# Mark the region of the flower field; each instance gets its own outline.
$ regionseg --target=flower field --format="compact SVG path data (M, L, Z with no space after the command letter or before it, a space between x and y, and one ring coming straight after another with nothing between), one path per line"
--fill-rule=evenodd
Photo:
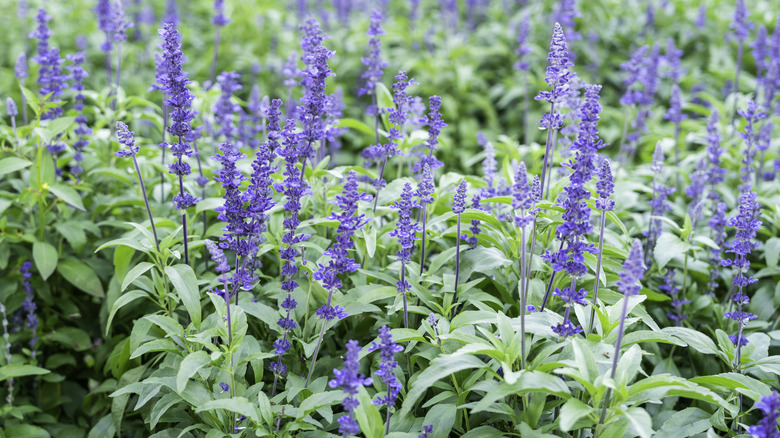
M0 162L0 437L380 437L461 438L780 437L780 133L780 21L780 3L773 0L330 0L74 0L65 2L9 0L2 11Z

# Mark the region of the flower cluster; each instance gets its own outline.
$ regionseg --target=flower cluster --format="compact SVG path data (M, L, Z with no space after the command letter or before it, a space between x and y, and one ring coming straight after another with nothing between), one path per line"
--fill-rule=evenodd
M365 81L364 85L358 91L358 96L369 95L372 97L372 103L368 109L368 114L372 116L378 115L378 109L376 105L376 96L375 92L376 86L382 79L383 69L387 67L389 63L381 59L381 41L380 36L386 33L381 27L381 23L384 18L379 10L375 9L371 14L370 25L366 35L370 37L369 44L369 52L368 57L361 57L362 63L366 66L366 70L361 76Z
M286 201L283 205L285 211L288 215L283 222L286 232L282 239L282 243L287 245L280 250L280 255L284 263L281 269L282 281L281 288L288 294L279 306L285 311L285 316L279 319L277 323L283 330L283 336L274 342L274 351L279 357L277 361L271 363L270 369L278 375L286 373L287 367L281 363L281 356L290 349L291 343L287 338L289 330L296 328L297 324L291 317L292 312L297 306L297 301L291 296L298 284L293 278L298 271L295 260L300 251L293 245L307 240L309 236L304 234L296 235L297 228L300 223L298 216L301 209L301 198L310 192L308 185L302 177L301 170L297 165L303 156L299 147L301 136L295 132L295 123L294 119L288 119L281 135L283 139L282 146L277 148L276 153L285 160L285 181L273 185L277 192L285 193Z
M400 246L397 256L402 265L407 265L410 261L411 252L414 247L415 241L419 240L416 232L421 231L419 223L411 218L413 209L420 206L413 200L414 192L410 183L405 183L400 199L392 207L398 211L399 217L395 229L390 232L390 236L397 238ZM403 293L411 289L411 285L403 279L397 285L398 291Z
M759 132L756 131L756 124L761 120L768 116L756 102L750 99L746 110L738 109L738 114L746 119L746 124L743 131L738 134L744 140L746 145L742 164L740 180L742 183L739 190L744 191L749 190L752 183L753 175L755 171L754 165L755 155L759 139Z
M301 44L303 51L302 59L306 67L303 73L304 96L300 100L301 107L300 118L303 124L301 139L302 144L301 155L306 159L314 159L315 148L325 136L323 119L327 98L325 91L327 77L334 75L328 65L327 60L332 57L334 53L321 45L324 36L316 19L310 17L302 27L304 34Z
M14 117L18 114L18 109L15 102L14 101L11 97L8 97L6 101L6 112L8 116L13 118Z
M189 164L182 161L184 156L190 157L194 155L187 138L192 129L191 122L195 116L191 106L193 96L187 87L189 80L182 68L183 56L181 49L181 37L174 24L166 22L158 33L162 39L162 71L164 72L162 86L166 96L164 103L170 110L171 123L167 130L173 138L173 143L166 143L162 146L170 149L176 161L168 166L170 173L178 176L179 180L180 191L174 198L174 206L181 210L185 210L197 203L200 199L193 196L184 190L183 177L191 173Z
M36 345L38 340L37 329L39 322L36 312L37 307L34 300L32 283L30 279L32 275L29 270L33 263L27 261L22 264L19 271L23 278L22 282L26 297L22 305L23 308L26 313L26 326L32 331L32 336L29 342L32 353L32 358L36 359Z
M379 349L381 362L379 368L374 374L382 379L382 381L387 387L387 394L384 396L379 396L373 403L376 405L385 405L389 408L395 407L395 402L402 386L395 376L395 368L399 365L394 359L395 354L403 351L403 347L395 343L390 332L390 328L385 325L379 329L379 343L373 342L367 351L372 352Z
M670 102L670 106L668 110L664 115L664 119L668 120L676 125L680 125L679 124L688 117L682 112L682 101L680 89L679 85L675 82L672 87Z
M574 325L570 318L570 312L575 303L583 306L587 305L587 301L585 299L587 295L587 291L583 288L577 290L573 281L572 286L562 289L556 288L552 295L560 297L564 303L566 308L563 322L552 327L553 331L560 336L566 338L564 337L572 336L583 331L581 326L577 325Z
M464 212L466 208L466 204L467 190L468 185L465 179L462 179L458 185L453 201L452 208L453 213L460 215Z
M135 142L133 132L129 130L128 126L119 120L116 125L117 129L117 136L120 143L127 147L114 153L116 156L121 158L136 155L139 151L139 147L135 145Z
M527 56L533 52L528 42L529 30L529 22L530 18L527 13L523 18L519 28L516 42L517 44L516 54L519 59L514 65L515 69L526 72L530 69L530 65L527 60Z
M111 8L111 18L112 22L111 29L111 39L120 44L128 39L126 33L127 29L134 28L134 24L127 19L122 1L116 1Z
M548 64L545 81L552 90L548 91L542 91L534 98L537 100L544 100L554 106L556 103L560 103L570 92L569 82L577 75L572 70L573 64L571 61L562 27L559 23L555 23L549 52L547 60ZM555 130L560 129L562 122L561 115L553 111L544 115L541 121L541 127Z
M82 93L85 88L83 81L88 76L83 67L84 59L84 52L78 52L73 54L69 54L66 58L73 63L67 67L70 73L73 83L72 87L76 92L74 109L78 111L75 121L78 125L74 131L79 139L73 144L74 152L73 159L75 163L71 168L71 173L77 177L81 174L83 170L79 164L84 160L83 152L84 148L90 144L88 138L94 133L87 125L87 119L83 114L85 95Z
M212 20L212 24L218 27L222 27L230 23L232 21L224 15L224 0L214 0L214 6L215 14Z
M93 10L97 16L99 29L105 33L105 42L101 44L100 48L102 51L109 52L113 50L112 37L114 33L114 24L111 1L109 0L98 0L97 4Z
M588 271L584 263L584 254L597 252L592 245L587 243L584 239L592 230L590 219L591 208L587 206L587 202L591 195L589 190L584 186L592 180L595 169L594 161L597 151L603 144L598 135L598 122L600 118L601 107L598 102L601 85L587 85L585 95L585 102L581 107L578 139L570 146L576 157L566 165L572 169L569 179L569 184L565 189L565 198L558 203L566 210L563 215L564 223L557 227L557 237L566 244L556 254L549 251L542 257L552 264L555 271L565 270L570 275L578 277Z
M676 285L674 277L675 275L675 269L668 266L666 273L662 279L662 284L657 287L671 297L671 304L673 312L666 312L666 316L676 323L674 324L680 326L684 320L687 319L687 315L683 315L682 308L685 304L689 304L691 301L686 299L684 295L680 299L680 288Z
M653 156L651 167L654 173L653 184L653 194L652 199L648 202L651 208L648 231L643 234L647 237L646 263L650 266L650 262L653 258L653 250L658 238L663 233L663 221L659 218L672 208L668 201L668 197L674 193L675 189L658 182L663 171L664 163L664 156L660 141L656 146Z
M660 48L656 45L651 48L644 46L635 52L630 61L622 65L623 69L627 71L629 75L625 82L628 89L621 99L621 103L625 105L635 105L639 107L636 115L631 122L631 131L627 134L625 147L621 152L622 160L628 160L635 154L636 144L641 136L646 130L646 123L652 112L649 107L653 104L658 85L658 73L660 61Z
M475 249L479 241L477 236L481 233L481 220L471 219L470 224L469 230L471 231L472 235L465 240L470 246L471 244L471 249ZM471 208L479 210L482 210L481 205L481 197L479 193L476 193L472 198Z
M753 405L764 414L758 424L749 427L749 433L758 438L777 438L780 434L778 431L778 421L780 418L780 395L777 391L773 391L772 394L763 397Z
M665 68L661 76L670 78L673 84L677 84L686 71L681 66L681 58L683 54L682 50L676 48L674 39L670 37L667 41L664 60Z
M743 41L749 37L750 33L754 28L753 23L749 19L750 14L747 8L744 0L736 0L735 10L732 22L728 25L733 32L734 37L739 41Z
M414 173L420 171L425 164L429 165L432 170L442 167L443 163L434 155L434 153L439 143L439 137L442 128L448 126L443 121L440 111L442 102L440 96L431 96L429 99L429 111L427 121L429 127L428 134L428 138L426 144L428 151L427 157L423 152L422 157L416 162L413 168Z
M54 33L48 27L48 22L52 19L47 13L45 8L40 7L36 16L37 25L37 29L28 36L38 40L38 52L37 56L33 58L40 66L38 74L38 83L40 87L39 93L43 98L51 93L48 102L54 103L59 102L59 97L62 93L65 87L65 81L67 76L63 73L61 67L62 61L59 54L59 49L49 46L49 40ZM41 119L55 119L62 115L63 111L61 107L57 106L47 110L41 117Z
M371 378L359 373L359 353L361 349L356 340L351 340L346 343L347 354L344 359L344 370L334 369L335 378L327 382L330 388L342 387L342 390L347 396L342 403L342 405L347 413L338 419L340 426L338 431L346 436L352 435L356 435L360 432L360 428L354 414L355 409L359 406L359 402L355 396L357 395L360 387L367 386L373 383Z
M237 130L235 122L235 115L241 113L241 107L237 103L231 102L231 99L236 92L242 88L239 83L240 75L235 72L223 72L217 78L217 83L219 84L221 92L220 97L213 108L215 121L219 128L217 135L223 135L226 142L231 142L236 138Z
M614 192L614 183L609 160L605 159L604 158L598 171L598 180L596 184L596 190L599 196L595 203L596 209L604 211L610 211L614 209L615 204L614 200L609 199Z
M515 176L515 181L512 187L512 197L513 195L512 206L513 210L519 211L519 215L514 215L514 224L519 227L524 227L530 224L533 220L533 215L532 211L535 203L531 187L528 182L528 178L526 170L526 166L524 162L520 162L517 166Z
M635 239L630 250L627 258L623 265L623 271L618 274L620 278L617 282L618 290L623 293L626 297L639 294L641 287L640 280L644 277L645 268L643 264L643 253L641 244L639 239Z
M339 223L333 243L323 254L331 258L326 265L320 264L317 270L313 275L314 279L322 282L324 288L329 291L330 298L333 292L341 288L342 284L338 276L349 272L353 272L360 268L360 264L350 257L349 251L354 249L353 235L368 222L364 214L357 215L358 201L367 201L371 199L370 195L358 191L357 173L351 170L347 176L342 194L336 197L336 204L342 212L333 212L329 217ZM332 320L337 316L341 319L347 316L343 309L338 306L332 306L329 299L326 305L319 309L317 313L321 319Z

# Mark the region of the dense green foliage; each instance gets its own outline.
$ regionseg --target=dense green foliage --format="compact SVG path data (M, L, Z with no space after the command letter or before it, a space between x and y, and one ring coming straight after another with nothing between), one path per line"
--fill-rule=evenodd
M455 189L465 179L471 196L488 187L481 165L486 156L478 132L495 148L498 176L511 187L520 161L532 176L542 174L547 132L536 127L550 104L533 99L543 89L556 2L481 1L471 30L465 1L455 28L438 0L421 0L418 20L409 19L409 1L391 0L383 23L382 56L389 65L376 89L379 108L392 108L393 76L402 69L419 84L408 89L428 106L430 96L441 96L444 127L436 155L445 165L435 171L434 201L427 205L423 252L417 240L408 263L397 260L397 202L406 183L417 189L421 175L410 170L429 135L424 123L409 128L384 173L388 185L378 193L369 180L379 177L377 167L359 155L380 136L385 143L391 126L386 113L376 121L365 112L371 97L358 96L367 48L370 6L357 7L346 23L310 5L329 37L322 43L333 52L326 92L343 94L341 149L302 169L311 191L303 197L298 232L312 235L300 247L290 350L281 359L289 371L276 377L270 369L282 317L285 196L276 185L253 284L239 291L236 305L227 306L216 290L223 286L204 242L219 242L226 224L217 217L225 191L218 181L220 137L205 129L197 145L207 183L201 201L188 210L185 249L180 212L172 204L180 185L161 160L164 122L161 93L147 90L154 81L158 24L139 24L123 47L120 89L111 91L93 1L44 2L51 18L52 44L64 55L76 51L77 36L86 38L85 116L91 130L80 176L69 172L78 135L72 88L55 105L37 92L38 65L32 61L24 87L13 74L17 54L35 55L34 8L18 17L7 4L1 17L0 95L16 100L20 114L0 124L0 304L6 336L0 346L0 437L338 436L344 393L328 384L344 366L347 340L357 340L361 370L374 381L358 391L356 415L363 437L415 437L432 424L431 437L745 436L762 415L753 404L780 388L780 174L780 135L775 134L760 161L770 175L753 185L760 207L759 246L749 254L750 274L758 281L743 288L751 303L744 309L758 316L742 327L749 343L738 349L729 338L739 326L723 315L733 311L734 270L723 266L710 290L711 251L718 248L708 222L715 205L707 198L698 219L687 191L700 161L708 158L707 122L717 109L725 179L714 187L730 219L738 213L746 121L733 111L762 96L759 72L747 40L738 91L727 91L737 69L737 42L727 37L735 6L728 0L709 0L704 28L695 25L700 11L688 1L579 1L576 28L583 38L571 42L575 70L583 83L602 84L599 135L608 145L598 153L617 160L627 125L638 109L620 103L627 74L620 68L640 46L676 41L686 73L679 80L685 114L676 143L674 123L665 119L673 83L662 77L633 160L613 161L615 210L604 213L603 262L594 253L583 256L588 269L576 285L588 291L587 306L573 305L571 316L586 332L562 337L551 330L570 314L556 295L542 311L528 312L521 304L526 255L530 253L527 304L540 308L546 291L567 287L572 280L540 256L563 245L555 232L565 221L563 204L572 154L560 145L555 151L549 192L539 203L532 230L515 226L511 189L482 199L482 208L453 213ZM226 0L226 14L233 22L222 28L216 72L238 71L242 87L232 99L247 112L252 87L289 105L282 67L293 50L300 58L301 21L293 1ZM221 89L209 84L215 32L212 1L180 1L182 43L197 128L211 123ZM337 237L336 200L351 170L361 176L360 191L378 198L357 203L368 224L356 232L350 254L361 267L343 276L332 301L349 315L323 324L315 311L329 300L328 290L313 276ZM625 298L617 286L634 239L643 242L650 223L661 223L665 231L652 244L639 295ZM403 352L395 355L400 394L393 410L370 402L389 391L379 376L380 354L370 349L385 324ZM125 122L135 134L139 164L159 240L157 246L131 158L119 158L115 122ZM772 0L747 1L753 23L775 33L780 4ZM528 76L514 68L517 32L525 17L530 17ZM663 217L652 216L649 203L659 182L677 188ZM661 286L676 281L687 318L676 324L669 294ZM593 228L586 241L598 246L601 212L594 207L596 184L588 180ZM38 326L27 325L29 299L21 269L27 261ZM668 158L665 171L655 175L650 160L657 143ZM245 146L237 168L249 177L255 151ZM185 187L200 197L195 159ZM129 19L140 3L150 3L161 18L165 2L127 2ZM277 156L273 183L283 183L284 161ZM396 290L401 271L410 285L408 299ZM59 104L65 114L51 121L40 116ZM66 149L54 158L46 145L63 141ZM780 114L771 107L766 122L780 126ZM26 97L29 123L21 123L22 94ZM477 238L475 247L458 240L458 233ZM317 347L319 352L310 383L305 382ZM299 102L304 90L297 85L290 96ZM480 221L481 234L473 236L472 221ZM616 341L621 355L613 371ZM656 17L648 25L647 3ZM410 220L423 216L417 207ZM679 164L672 158L679 144Z

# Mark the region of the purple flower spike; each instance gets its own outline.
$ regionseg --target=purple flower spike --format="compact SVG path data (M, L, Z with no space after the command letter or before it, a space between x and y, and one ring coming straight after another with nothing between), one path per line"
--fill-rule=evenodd
M212 24L219 27L223 27L232 21L224 15L224 0L214 0L214 6L215 14L212 20Z
M432 95L429 99L429 105L428 124L429 128L428 135L428 139L426 145L428 149L428 156L423 155L413 168L413 172L418 172L426 163L430 166L432 170L442 167L443 163L434 155L434 153L439 143L439 137L442 128L449 126L443 122L440 110L442 103L441 97Z
M239 83L240 75L235 72L223 72L217 78L217 83L219 84L221 92L219 99L213 107L215 122L220 128L217 134L224 136L225 141L230 142L236 138L237 130L235 119L236 114L241 113L241 107L236 103L230 102L234 94L242 88Z
M614 183L609 160L604 159L598 173L598 180L596 184L596 187L599 197L596 201L596 208L603 211L609 211L613 210L615 204L614 200L609 199L612 195L614 191Z
M342 387L342 390L347 396L342 403L342 405L347 413L338 419L339 425L339 431L343 436L356 435L360 432L360 428L354 413L355 409L359 406L359 402L355 396L359 393L359 388L373 384L371 378L359 373L360 366L359 361L359 353L361 349L357 341L351 340L346 343L347 354L344 359L344 367L342 370L334 369L333 372L336 377L328 382L328 387L333 388Z
M47 101L54 103L59 102L59 97L62 93L65 87L66 75L63 74L61 66L62 60L59 54L59 49L50 47L49 40L54 33L48 27L48 23L51 19L44 8L39 8L36 20L38 25L35 31L30 33L29 37L38 39L38 55L32 59L40 65L38 80L40 96L44 97L51 94ZM55 107L47 110L40 118L47 120L55 119L62 115L63 111L61 107Z
M124 122L119 121L116 125L117 131L117 136L121 144L126 146L128 148L119 151L114 154L118 157L125 157L134 155L138 153L139 147L135 145L134 137L133 132L129 130L128 126Z
M398 260L405 264L410 262L411 251L414 247L414 242L420 238L416 235L420 229L419 224L411 219L412 214L412 210L419 205L414 201L413 196L414 192L410 183L405 183L400 199L392 207L398 211L399 217L397 224L396 229L390 232L390 236L397 238L401 247L397 254ZM400 284L398 289L410 290L408 284L402 288Z
M525 164L524 162L520 162L516 169L515 182L512 188L512 197L513 195L512 207L516 212L519 211L519 215L514 216L515 225L519 227L524 227L530 224L533 220L533 209L535 202L535 197L529 184Z
M14 73L16 78L22 80L28 77L28 71L26 54L22 51L17 58L14 68Z
M375 87L377 83L381 82L383 71L389 64L381 59L381 41L380 36L386 33L381 27L381 23L384 18L379 10L375 9L372 13L369 29L366 35L372 38L369 41L369 56L361 58L362 63L366 66L366 70L361 76L365 81L364 86L358 90L358 97L366 94L372 96L372 103L368 110L368 114L372 116L379 114L376 105Z
M423 426L423 428L422 433L418 435L418 438L432 438L431 434L433 433L433 425L431 424L432 425L427 425Z
M453 200L452 209L453 213L460 214L464 212L466 207L466 193L468 185L465 179L462 179L459 184L457 188L456 193Z
M569 83L577 75L570 70L573 66L568 51L566 39L561 24L555 23L549 54L547 59L548 63L545 80L548 86L553 89L549 91L540 91L539 95L534 98L537 100L543 100L552 104L561 102L569 93ZM548 117L542 120L542 127L557 129L560 123L552 118Z
M19 271L23 278L22 282L25 293L25 299L22 305L22 307L26 313L26 326L32 331L32 336L29 342L31 349L32 358L36 360L36 345L38 340L37 329L39 322L36 311L37 307L34 300L32 283L30 279L32 275L29 270L33 266L31 262L27 261L22 264Z
M753 23L749 21L750 14L747 8L744 0L736 0L734 17L729 26L732 31L734 36L738 41L742 41L748 38L754 27Z
M517 44L516 54L520 60L514 64L514 68L523 71L527 71L531 68L526 56L532 54L532 49L528 43L529 29L529 16L527 13L521 22L516 42Z
M753 405L763 414L757 425L750 426L748 430L750 434L757 438L776 438L780 437L780 432L778 432L778 421L780 418L780 395L777 391L773 391L771 395L765 396Z
M14 100L10 97L8 97L6 101L6 112L9 117L15 117L18 113L18 109Z
M399 365L394 359L395 354L403 351L403 347L395 343L390 332L390 328L385 325L379 331L379 343L375 342L368 348L368 352L379 350L381 362L379 368L374 374L382 379L382 381L387 387L387 394L384 396L379 396L373 403L378 406L386 405L388 409L395 407L395 402L402 386L395 376L395 368Z

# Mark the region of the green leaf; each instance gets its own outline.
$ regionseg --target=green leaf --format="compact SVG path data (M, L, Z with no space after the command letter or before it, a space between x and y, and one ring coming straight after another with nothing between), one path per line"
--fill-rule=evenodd
M559 416L560 420L559 424L562 431L566 432L570 431L578 420L589 415L594 410L590 406L575 398L570 398L561 408Z
M430 408L426 414L423 425L433 425L433 438L446 438L450 436L450 433L454 425L456 418L457 407L453 404L437 404Z
M40 104L38 100L37 94L25 87L20 87L23 94L29 107L34 111L37 116L40 110Z
M9 426L4 429L5 437L12 438L50 438L51 436L48 431L47 431L41 427L26 424ZM4 432L1 429L0 432Z
M50 374L49 370L35 366L15 363L0 367L0 381L3 381L12 378L34 375L41 375Z
M37 241L33 244L33 259L38 270L42 278L45 280L53 273L57 266L58 260L58 253L54 246L53 246L47 242Z
M437 381L456 372L467 369L483 368L485 365L482 361L475 357L470 355L460 355L456 353L447 355L440 356L433 360L427 368L419 374L418 378L411 381L409 387L410 389L405 398L399 416L403 418L406 414L410 412L419 398Z
M66 280L79 289L95 297L102 298L105 296L103 288L99 278L92 268L79 260L75 258L70 257L58 264L57 270Z
M69 127L73 125L75 121L75 117L59 117L50 121L47 127L53 137L61 134L66 131Z
M360 404L355 410L355 416L359 424L361 430L366 438L384 438L384 421L378 409L373 403L365 388L361 386L358 393L357 397Z
M374 257L376 249L377 237L377 233L376 228L370 226L370 231L365 228L363 230L364 240L366 244L367 254L368 258L370 259Z
M512 395L533 392L540 392L568 399L571 395L569 389L561 379L552 375L538 371L530 371L524 370L516 373L518 378L514 383L510 384L505 381L500 382L497 387L487 392L479 402L474 407L472 411L477 412L488 409L492 403L505 397Z
M691 347L703 354L709 354L720 355L720 352L714 342L709 337L698 331L683 327L665 327L662 331L677 337Z
M174 287L178 295L181 299L196 329L200 329L201 319L201 310L200 295L196 276L190 265L179 264L178 265L165 267L165 271Z
M642 438L650 438L654 432L652 429L652 419L647 411L638 407L632 407L623 412L624 418L628 418L631 429L633 429L634 435L638 435Z
M142 262L132 268L125 276L120 290L123 291L134 281L154 266L152 263L146 262Z
M208 364L211 360L209 355L205 351L201 350L192 353L185 357L180 364L176 379L177 391L181 394L185 389L187 383L191 377L195 375L196 372Z
M768 239L764 245L762 245L764 248L764 253L767 267L777 267L780 254L780 238L774 237Z
M374 129L370 127L364 123L358 120L349 118L343 118L338 120L336 126L340 127L344 127L348 128L355 129L369 135L374 136Z
M81 211L86 211L81 198L77 191L70 187L62 184L54 184L49 187L49 190L59 198L69 205Z
M659 268L663 268L674 257L684 255L690 247L690 244L681 240L673 234L668 232L662 234L658 239L654 249L654 257Z
M113 319L117 311L121 308L133 301L139 298L147 297L147 292L140 290L134 290L120 296L114 303L112 307L107 321L106 328L106 334L108 334L110 330Z
M9 173L20 170L32 165L32 162L21 158L15 157L9 157L4 159L0 160L0 176Z
M316 410L326 406L331 406L340 403L344 398L344 392L340 391L332 391L318 392L313 394L301 402L300 406L297 413L297 420L301 420L307 415Z
M460 272L461 278L468 278L473 272L486 273L491 270L498 268L509 266L512 262L504 256L502 252L495 248L490 248L478 246L477 248L463 253L461 259Z
M208 401L197 407L195 413L211 410L222 409L244 415L257 425L261 422L259 413L257 407L244 397L235 397L231 398L212 400Z
M685 342L676 337L671 334L659 331L643 330L639 330L625 334L623 341L623 346L625 347L637 343L642 343L647 342L671 344L679 346L688 346Z
M700 408L690 407L677 412L667 419L657 433L657 435L662 437L669 436L684 438L705 432L711 425L710 418L712 415Z

